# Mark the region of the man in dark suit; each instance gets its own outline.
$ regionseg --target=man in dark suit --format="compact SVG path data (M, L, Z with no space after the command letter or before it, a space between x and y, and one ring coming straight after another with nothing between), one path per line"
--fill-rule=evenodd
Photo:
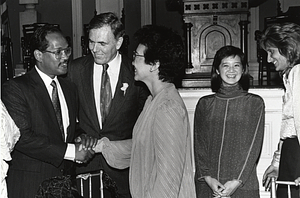
M89 22L89 48L91 54L72 61L69 67L68 76L77 86L79 94L79 122L80 126L87 134L99 138L106 137L112 141L128 139L132 138L132 130L137 118L142 110L145 101L149 93L146 87L142 84L138 85L134 80L134 71L130 60L126 57L118 52L122 44L125 31L123 25L115 14L109 12L97 15ZM89 163L78 168L79 173L89 172L102 169L116 182L119 194L123 197L130 197L129 186L129 169L117 170L110 167L101 154L97 154ZM106 70L109 76L110 84L110 88L105 89L105 91L111 90L112 101L107 104L102 104L101 99L109 94L101 92L101 86L105 86L100 82L103 80L102 73ZM102 111L104 106L109 106L109 113L104 115ZM108 63L108 69L103 67ZM97 186L92 188L97 190ZM94 183L100 179L96 179Z
M11 198L31 198L36 196L40 184L45 180L56 176L69 175L74 175L73 161L86 162L93 156L93 152L89 150L80 149L79 144L72 143L76 137L75 132L75 126L78 108L78 94L75 85L66 79L57 76L67 73L67 64L71 51L67 41L60 30L50 25L45 25L34 32L33 42L34 56L36 60L36 66L24 75L11 80L5 83L2 88L2 100L11 116L20 130L21 136L15 147L12 157L7 179L8 189L8 196Z

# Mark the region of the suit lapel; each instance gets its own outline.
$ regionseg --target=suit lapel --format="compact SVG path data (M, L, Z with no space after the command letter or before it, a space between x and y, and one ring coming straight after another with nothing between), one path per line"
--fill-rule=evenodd
M112 121L113 121L114 118L118 116L115 115L118 114L124 103L129 94L128 94L134 86L134 80L132 74L125 64L122 61L121 65L119 77L116 88L113 100L112 99L111 109L108 115L107 120L108 123L107 124ZM126 83L129 85L128 86L125 93L121 88L122 88L124 84L122 83Z
M28 73L31 77L31 86L33 87L33 91L41 109L43 109L43 112L44 114L49 116L48 120L50 121L48 122L53 122L53 125L55 125L57 129L57 130L53 131L58 133L57 134L60 138L61 136L61 135L59 127L55 113L52 103L51 99L43 81L37 72L35 68L34 68Z
M90 54L90 58L88 59L86 65L85 63L83 68L82 66L81 77L82 82L80 82L82 86L83 90L84 94L85 93L84 97L85 103L86 104L85 108L89 108L90 109L86 112L90 112L90 119L92 123L93 121L93 126L97 126L100 131L100 126L98 121L98 117L96 108L94 92L93 79L94 65L94 61L92 56Z

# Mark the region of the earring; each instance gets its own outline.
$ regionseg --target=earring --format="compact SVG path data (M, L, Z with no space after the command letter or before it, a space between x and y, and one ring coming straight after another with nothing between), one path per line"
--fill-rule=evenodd
M158 69L153 66L150 67L150 72L152 72Z

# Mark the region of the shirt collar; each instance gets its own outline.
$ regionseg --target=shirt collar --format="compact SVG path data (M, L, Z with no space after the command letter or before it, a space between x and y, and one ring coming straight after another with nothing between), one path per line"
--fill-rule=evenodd
M119 69L119 67L121 60L121 56L118 51L117 54L111 61L107 63L109 65L108 70L108 72L115 71L118 67ZM103 65L98 64L94 62L94 65L101 66Z
M53 80L57 83L58 82L57 77L56 75L53 79L51 78L50 77L40 70L39 69L36 65L35 68L42 79L45 85L48 86L50 85Z
M112 60L108 63L109 65L109 70L111 67L111 70L116 70L114 69L120 65L121 57L121 56L118 51L117 54L113 60Z

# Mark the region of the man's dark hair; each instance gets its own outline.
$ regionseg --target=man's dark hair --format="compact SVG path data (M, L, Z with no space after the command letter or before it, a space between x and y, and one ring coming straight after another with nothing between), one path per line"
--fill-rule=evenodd
M96 29L100 28L104 26L110 26L115 37L117 39L124 36L125 32L125 30L124 26L120 20L117 16L117 15L111 12L106 12L108 13L102 13L94 16L91 20L88 26L88 31L90 31L92 29Z
M57 25L46 24L42 26L38 28L37 28L33 35L31 40L32 52L37 49L42 52L46 50L48 48L49 44L48 40L46 38L47 35L51 33L58 33L62 35L64 34L62 32Z

